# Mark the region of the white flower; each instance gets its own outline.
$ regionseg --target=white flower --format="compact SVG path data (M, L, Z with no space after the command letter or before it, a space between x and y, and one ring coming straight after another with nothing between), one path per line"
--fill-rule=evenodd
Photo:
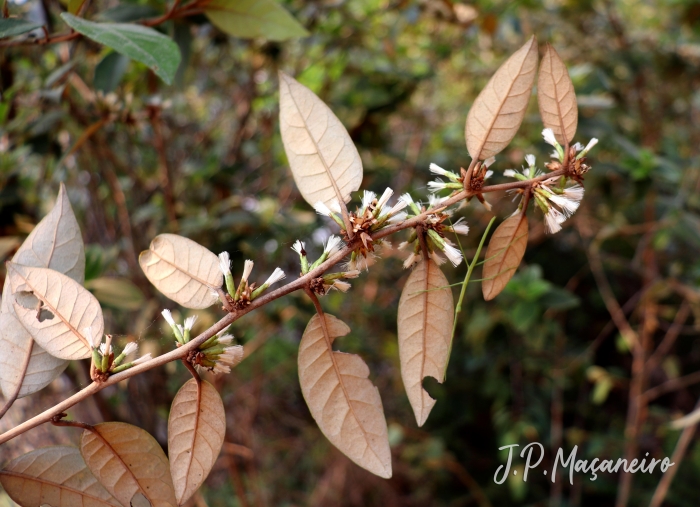
M434 195L430 195L429 198L429 208L436 208L441 207L441 206L445 201L449 199L450 198L446 196L444 197L439 197Z
M320 201L316 203L313 206L316 212L320 215L326 216L330 216L331 214L331 210L322 202Z
M578 142L573 145L574 150L578 153L579 152L583 149L583 145L580 143Z
M324 253L326 253L329 257L335 254L340 251L341 237L333 235L328 238L328 239L324 248Z
M230 367L224 365L217 362L214 367L212 371L212 373L217 374L221 373L226 374L230 373L231 371Z
M435 251L434 251L430 253L430 256L435 263L439 266L445 263L447 261Z
M330 287L345 293L346 292L351 288L351 284L343 281L341 280L335 280L331 286Z
M217 340L220 345L229 345L233 342L234 338L234 336L230 334L224 334L224 335L217 337Z
M402 242L398 245L397 250L403 250L407 247L408 247L410 243L406 241L405 241L403 242Z
M533 167L535 165L536 161L536 157L532 154L527 154L525 157L526 163L527 163L529 167Z
M361 206L362 210L366 210L374 200L376 197L376 193L372 191L366 190L365 190L363 195L362 202Z
M576 158L578 159L584 156L598 143L598 139L596 138L592 138L584 149L578 154Z
M331 211L337 214L341 214L341 207L337 198L334 198L330 203L329 207Z
M400 196L399 201L404 203L404 207L409 206L410 206L415 203L409 193L405 193Z
M161 312L161 313L164 318L171 327L175 326L175 323L173 318L172 317L170 310L166 309Z
M180 333L180 336L184 336L184 331L185 331L182 325L178 324L176 324L176 326Z
M106 351L106 343L101 343L99 347L99 349L100 353L104 356L113 352L112 346L110 345L108 354Z
M444 243L443 251L452 264L456 266L460 264L462 260L462 256L460 251L454 247L446 243Z
M380 198L379 199L377 205L377 207L381 209L385 206L389 199L393 194L394 193L392 189L390 188L386 188L384 192Z
M151 353L147 353L146 355L140 357L132 362L132 365L137 365L151 360L152 358Z
M418 262L419 258L415 253L411 253L408 258L404 261L403 265L404 269L408 269L409 268L414 264Z
M352 279L357 278L359 277L361 272L358 270L352 270L344 272L343 277L347 279Z
M494 163L496 159L495 156L492 156L484 161L483 164L486 168L488 168Z
M263 285L269 286L285 278L286 276L284 272L278 267L277 267Z
M466 222L463 216L456 222L452 225L452 231L457 234L466 235L467 235L469 231L469 227L470 226L466 225Z
M566 217L570 217L575 213L579 206L581 202L573 200L561 195L553 195L549 197L550 202L551 201L561 208L564 213Z
M545 228L547 233L553 234L561 230L561 224L567 219L564 215L556 209L552 207L550 207L547 213L544 215L545 219Z
M563 190L564 196L570 199L577 201L581 201L584 195L584 188L577 184Z
M93 336L92 331L92 326L91 326L84 328L83 332L85 336L89 343L91 343L93 348L97 348L99 347L101 342L102 342L102 336Z
M184 329L188 331L190 331L192 328L198 317L196 314L185 319L184 324Z
M552 129L548 128L547 128L542 131L542 135L546 143L556 147L560 145L557 141Z
M301 256L305 250L305 243L299 240L298 240L293 244L292 249L294 251Z
M251 260L246 260L244 263L244 268L242 276L242 281L247 281L251 273L254 266L254 262Z
M137 343L133 342L129 342L124 348L122 352L123 356L127 356L135 352L138 348L138 347Z
M484 176L484 180L486 180L490 178L494 173L495 172L491 170L487 170Z
M231 275L230 266L230 258L228 252L221 252L218 257L219 257L219 266L221 270L224 275Z
M448 177L451 173L437 165L438 164L431 163L429 167L431 173L439 175Z
M435 192L446 189L446 183L442 181L439 177L436 181L432 181L428 182L428 190L431 192Z
M506 169L503 174L506 177L511 177L511 178L515 177L517 173L515 170L511 169Z
M402 221L406 219L407 217L407 213L405 212L400 212L395 214L394 214L389 218L387 222L391 224L397 223Z
M392 216L398 213L407 207L408 203L406 201L399 199L387 213L387 215Z

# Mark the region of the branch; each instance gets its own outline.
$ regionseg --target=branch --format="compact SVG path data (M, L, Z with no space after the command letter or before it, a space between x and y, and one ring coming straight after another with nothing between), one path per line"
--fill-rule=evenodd
M282 287L256 298L247 307L229 313L216 323L183 346L119 373L111 376L104 382L94 382L57 405L31 418L23 423L0 435L0 445L27 431L51 420L83 400L108 387L139 374L170 362L186 358L189 352L196 349L207 340L250 312L288 294L306 287L310 281L321 276L328 270L360 246L362 239L356 238L340 251L306 274ZM372 235L372 240L380 239L405 229L412 228L423 224L428 217L473 195L473 192L461 191L446 200L439 209L432 209L399 223L381 230ZM540 181L563 175L564 171L555 171L530 180L483 187L479 193L483 193L520 188L527 188Z

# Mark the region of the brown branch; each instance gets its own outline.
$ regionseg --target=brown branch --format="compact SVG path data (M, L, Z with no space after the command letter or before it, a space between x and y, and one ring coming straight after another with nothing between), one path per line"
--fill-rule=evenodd
M683 327L683 325L690 313L690 306L686 299L684 300L674 319L673 323L669 328L666 334L657 348L652 354L647 361L647 370L651 371L656 368L661 361L668 353L675 342Z
M677 378L671 379L659 385L649 389L642 394L647 403L663 395L689 386L700 382L700 371Z
M160 177L168 217L171 227L177 227L177 220L175 200L172 187L171 178L171 173L169 169L161 127L160 107L154 106L150 108L150 119L154 134L154 139L153 143L156 150L158 152Z

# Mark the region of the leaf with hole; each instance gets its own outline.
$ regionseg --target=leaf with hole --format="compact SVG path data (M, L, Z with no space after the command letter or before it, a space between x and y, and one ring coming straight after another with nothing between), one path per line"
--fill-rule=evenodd
M469 153L473 159L485 160L502 151L512 140L523 121L534 81L538 58L536 41L534 35L530 40L501 65L475 100L468 114L465 127L465 135Z
M144 251L140 254L139 261L142 269L149 280L157 289L169 298L183 306L193 309L203 309L212 305L218 300L218 296L212 292L223 285L223 275L220 270L218 257L206 248L187 238L172 234L160 234L151 242L149 250Z
M99 482L118 500L125 506L177 507L177 503L170 473L168 460L157 441L146 431L135 426L117 422L108 422L94 426L94 431L87 430L83 432L80 444L80 450L86 463Z
M525 215L518 213L501 223L492 236L486 252L483 273L482 291L485 300L492 300L503 290L516 271L522 260L526 249L528 237L528 223Z
M450 349L454 316L454 299L447 279L433 260L419 262L409 276L403 289L398 308L398 340L402 379L418 425L423 425L436 401L428 393L422 386L423 379L428 376L435 378L439 383L443 383Z
M104 507L121 505L97 480L91 473L77 448L68 446L54 446L35 450L13 460L0 472L0 483L13 501L24 507L39 507L47 505L54 507Z
M280 71L280 126L283 143L297 187L305 200L312 206L320 201L330 207L333 201L349 202L351 192L358 190L363 179L363 167L359 154L346 129L326 104L322 101L310 90L286 74Z
M8 262L8 275L10 279L12 294L15 300L14 307L15 314L37 343L54 356L68 360L83 359L91 357L91 345L84 333L85 328L91 327L93 336L101 336L104 331L103 315L98 301L92 294L74 280L54 270L43 268L29 267ZM24 302L28 293L41 301L41 310L37 307L29 307Z
M344 322L329 314L321 316L317 314L311 318L302 336L298 356L298 369L302 392L312 415L321 430L331 443L358 465L383 478L388 478L392 476L391 459L386 422L378 389L368 380L369 368L358 355L332 351L333 339L349 334L350 329Z
M268 40L281 41L297 37L305 37L309 35L306 29L301 25L275 0L211 0L203 3L204 13L215 26L230 35L243 38L255 38L260 37Z
M216 389L209 382L201 381L200 388L195 380L191 379L179 390L172 403L168 424L168 445L172 479L175 487L175 494L179 505L183 505L199 488L210 472L219 454L224 441L226 429L226 416L222 399Z
M177 44L165 35L151 28L136 24L124 23L95 23L65 12L60 15L70 27L89 38L147 66L167 84L171 84L178 67L181 56Z
M578 120L578 107L574 87L565 65L556 51L551 45L547 43L540 67L538 82L538 103L541 117L546 128L551 128L560 145L566 145L572 140L576 132Z

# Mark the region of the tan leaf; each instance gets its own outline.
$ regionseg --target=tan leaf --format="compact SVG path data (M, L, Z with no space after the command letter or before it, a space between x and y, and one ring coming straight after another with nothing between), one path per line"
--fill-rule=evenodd
M215 303L219 298L211 291L222 286L223 280L223 275L219 267L218 257L206 248L187 238L172 234L160 234L151 242L149 250L143 251L139 258L140 265L150 282L161 292L169 298L183 306L194 309L204 309Z
M94 427L95 432L87 430L83 432L80 449L86 463L94 475L107 490L124 505L149 505L153 507L174 507L178 506L175 496L167 458L157 441L146 431L129 424L116 422L101 423Z
M91 473L77 448L66 446L55 446L35 450L13 460L0 472L0 482L12 500L24 507L38 507L46 505L53 507L104 507L121 505L97 480Z
M534 81L538 58L536 41L534 36L502 64L473 103L466 120L465 135L469 153L473 159L485 160L497 154L507 146L515 135L521 124L525 114Z
M359 154L346 129L326 104L307 88L286 74L280 71L280 126L283 143L296 184L304 199L312 206L321 201L330 207L333 201L349 202L351 192L358 190L363 179L363 168Z
M402 379L419 427L424 424L436 401L422 388L422 380L429 375L440 383L444 381L450 346L454 316L454 299L447 279L433 260L419 262L410 275L403 289L398 308L398 340Z
M526 249L528 237L528 225L527 218L520 213L510 217L500 224L492 236L486 252L483 273L482 291L485 300L492 300L504 289L520 264Z
M303 395L313 417L324 434L336 447L358 465L381 477L388 478L392 476L391 459L386 422L379 393L376 387L368 380L369 368L359 356L331 350L334 338L346 336L351 331L347 325L332 315L325 314L323 318L315 314L309 322L303 334L299 349L298 360L299 377Z
M14 306L15 314L37 343L53 356L70 360L87 358L91 356L91 345L83 333L85 328L91 327L93 336L102 336L104 329L102 311L98 302L92 294L71 278L49 269L30 267L8 263L8 273L15 301ZM40 319L36 308L28 308L23 305L23 297L29 292L43 303Z
M178 504L182 505L197 491L210 472L219 454L224 441L226 426L226 417L222 400L218 392L210 383L202 381L200 391L195 380L191 379L179 390L172 403L168 424L168 445L172 477Z
M538 81L538 101L540 113L545 127L550 128L561 145L568 144L573 138L576 132L578 119L578 109L574 87L565 65L556 51L551 45L547 43L541 63Z
M68 361L53 356L36 344L29 333L13 313L1 313L0 318L0 388L6 399L13 398L18 390L17 398L24 397L42 389L62 373L68 365Z
M56 203L52 209L31 232L12 258L13 262L28 266L50 268L67 275L80 283L84 282L85 256L81 232L67 196L65 186L61 183ZM13 398L16 390L20 389L18 397L30 395L46 386L66 368L68 361L53 357L37 344L32 342L31 335L13 325L3 332L0 327L0 361L10 349L18 355L13 357L12 367L0 368L0 388L6 398ZM9 277L6 277L0 304L0 312L14 314L12 302ZM21 387L17 384L25 373L19 366L24 365L23 359L31 352L30 361L26 366L26 379ZM10 335L10 329L18 332Z

